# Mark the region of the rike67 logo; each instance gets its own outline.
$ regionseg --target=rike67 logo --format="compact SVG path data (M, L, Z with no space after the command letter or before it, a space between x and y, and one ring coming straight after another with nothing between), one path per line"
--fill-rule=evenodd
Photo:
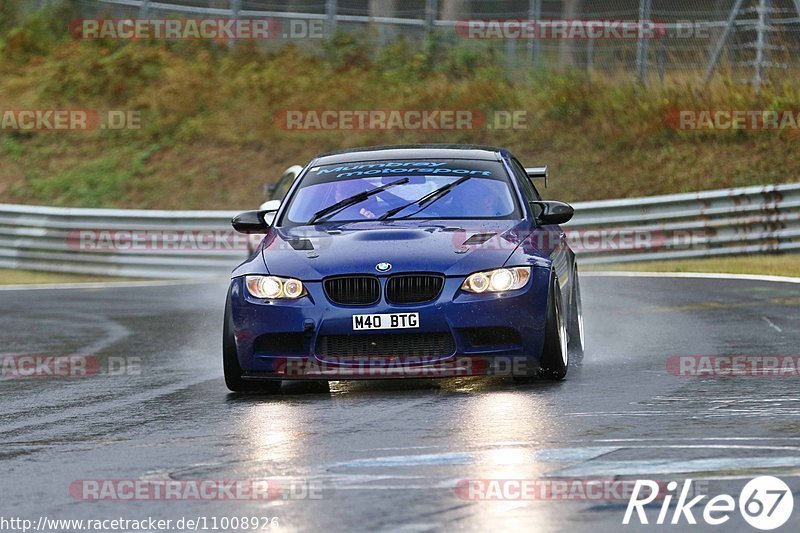
M678 494L678 483L674 481L667 484L668 493L661 501L660 508L653 524L662 525L697 524L696 511L706 524L714 526L725 524L737 510L749 525L760 530L773 530L785 524L791 516L794 503L793 495L788 485L780 479L770 476L760 476L748 482L738 496L738 502L732 495L722 494L711 498L704 502L708 496L702 494L689 499L692 489L692 480L687 478ZM637 519L639 523L645 525L650 524L653 517L646 514L645 506L655 501L659 494L659 483L649 480L636 480L622 523L626 526ZM673 509L672 503L676 495L677 500Z

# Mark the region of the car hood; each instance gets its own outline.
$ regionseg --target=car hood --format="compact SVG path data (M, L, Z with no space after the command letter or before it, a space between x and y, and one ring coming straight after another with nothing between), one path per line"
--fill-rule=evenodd
M524 234L525 221L513 220L486 221L402 221L366 222L285 228L273 228L262 243L262 254L270 274L295 277L307 281L319 280L328 276L348 274L380 274L376 267L380 263L389 263L391 267L387 274L424 271L442 273L449 276L467 275L473 272L503 266L519 242L519 235Z

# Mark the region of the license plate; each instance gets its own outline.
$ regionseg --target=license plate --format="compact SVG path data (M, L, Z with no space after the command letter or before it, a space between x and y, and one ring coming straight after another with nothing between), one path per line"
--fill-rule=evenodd
M419 313L393 313L389 314L370 314L352 315L353 330L374 330L397 329L410 329L419 327Z

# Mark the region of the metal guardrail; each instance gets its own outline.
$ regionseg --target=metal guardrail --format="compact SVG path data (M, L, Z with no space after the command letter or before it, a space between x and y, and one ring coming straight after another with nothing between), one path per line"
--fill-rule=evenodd
M200 249L189 242L186 250L178 249L181 243L149 246L145 243L138 245L132 241L134 235L175 236L178 241L184 236L197 240L198 236L225 241L232 235L230 220L237 212L217 211L167 211L59 208L0 204L0 267L68 273L151 278L172 278L225 275L241 262L247 250L239 245L226 250L223 244L209 250Z
M231 230L229 223L236 211L165 211L61 208L0 204L0 267L70 273L149 278L213 277L227 275L246 255L247 239ZM570 243L583 264L672 259L769 252L797 252L800 248L800 183L709 191L697 193L603 201L575 203L576 215L565 227ZM149 238L158 238L157 245L149 246ZM144 239L134 247L134 235Z
M708 257L739 254L800 251L800 184L787 184L706 191L695 193L579 203L574 204L576 215L565 227L570 241L584 264Z

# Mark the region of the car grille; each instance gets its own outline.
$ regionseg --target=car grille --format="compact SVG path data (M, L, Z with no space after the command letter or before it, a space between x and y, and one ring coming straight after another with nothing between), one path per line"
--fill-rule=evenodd
M380 285L378 279L372 276L347 276L328 279L324 281L324 287L327 297L334 303L345 305L367 305L375 303L379 300L380 294Z
M401 304L429 302L434 299L441 293L444 283L444 277L439 275L400 275L391 277L387 282L386 291L386 298L388 302Z
M452 336L448 333L414 333L410 334L379 334L357 335L336 335L320 336L317 342L316 350L317 356L346 358L351 357L411 357L430 358L445 357L451 355L455 352L455 346Z

